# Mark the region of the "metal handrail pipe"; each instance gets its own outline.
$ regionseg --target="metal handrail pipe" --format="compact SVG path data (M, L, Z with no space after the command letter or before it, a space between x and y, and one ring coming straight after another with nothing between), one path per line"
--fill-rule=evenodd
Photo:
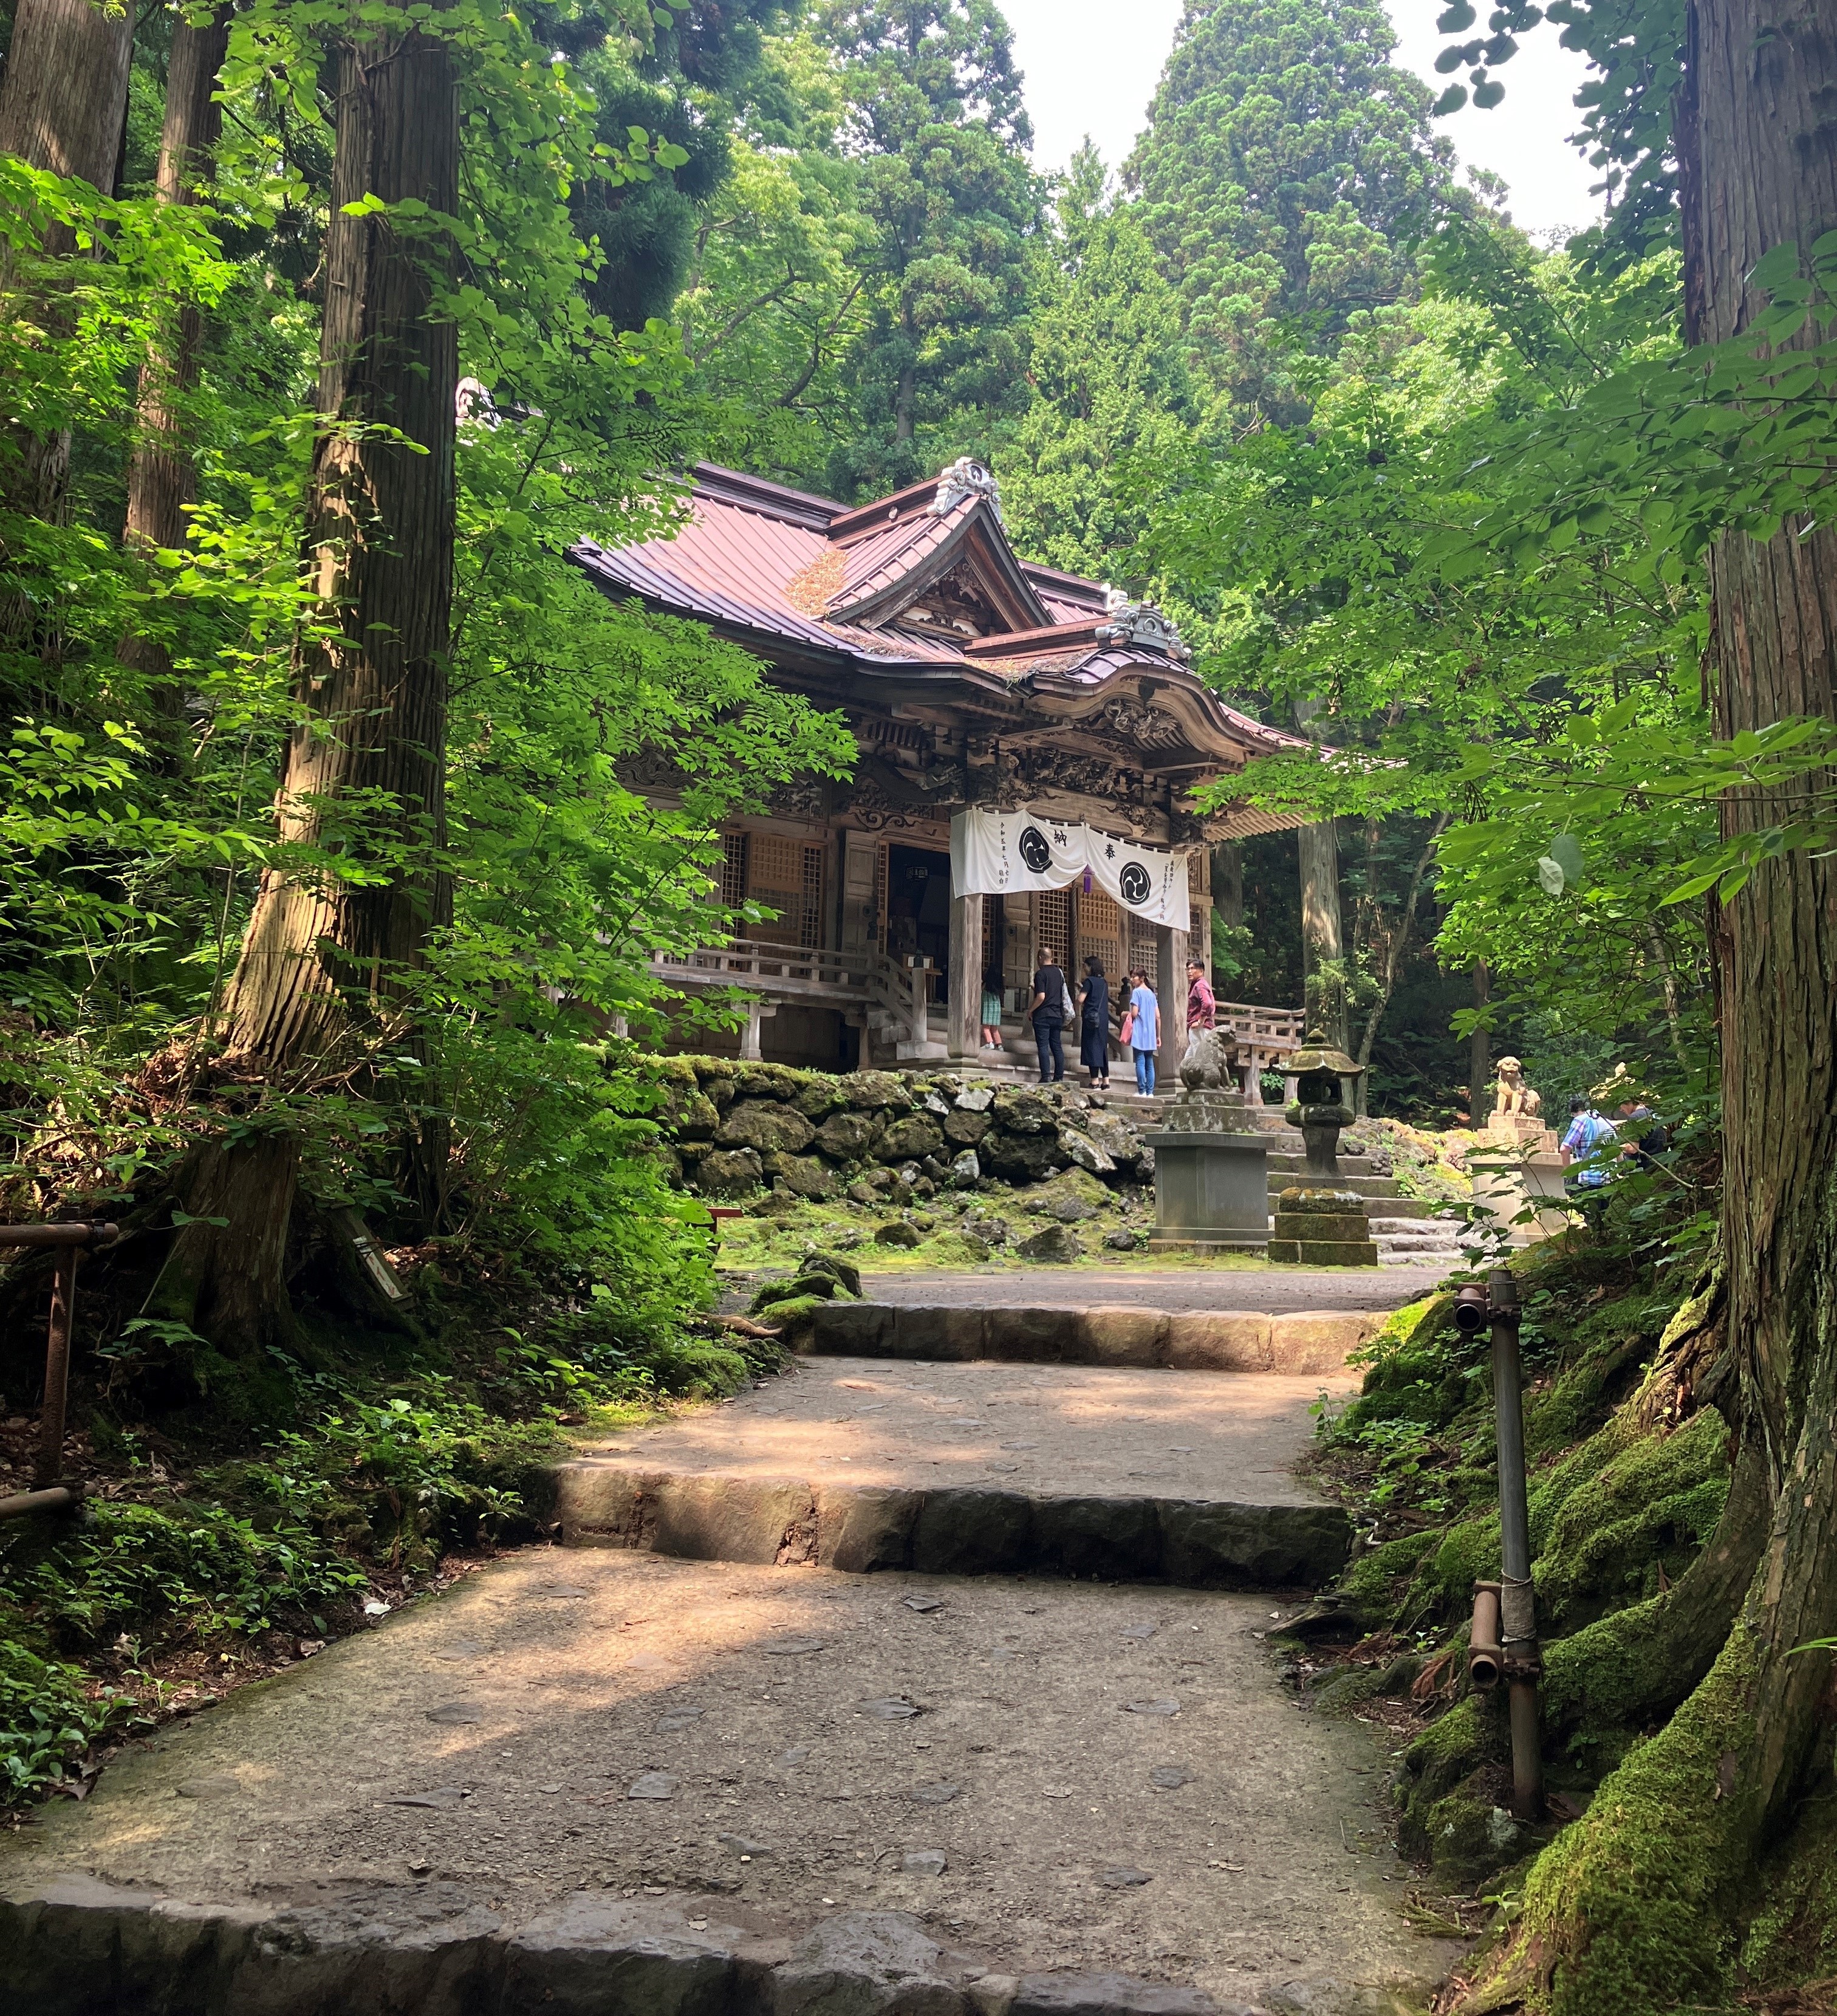
M105 1246L113 1243L119 1237L119 1228L112 1223L70 1222L31 1225L0 1226L0 1245L24 1248Z
M81 1502L83 1493L80 1485L59 1485L0 1496L0 1521L41 1511L71 1510Z
M1504 1658L1500 1638L1501 1616L1499 1585L1492 1583L1476 1584L1469 1654L1469 1683L1477 1690L1487 1690L1497 1685L1501 1676Z

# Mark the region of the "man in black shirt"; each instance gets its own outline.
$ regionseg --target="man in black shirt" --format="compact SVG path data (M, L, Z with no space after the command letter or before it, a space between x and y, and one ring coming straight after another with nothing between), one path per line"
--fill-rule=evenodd
M1041 1083L1062 1082L1064 1075L1062 1035L1067 992L1066 978L1050 948L1041 946L1039 954L1040 966L1034 976L1031 1011L1037 1048Z

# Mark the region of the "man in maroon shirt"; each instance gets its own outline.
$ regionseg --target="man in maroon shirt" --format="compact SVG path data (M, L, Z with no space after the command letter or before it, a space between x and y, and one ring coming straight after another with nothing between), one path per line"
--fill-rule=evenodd
M1186 1024L1189 1034L1201 1028L1210 1029L1216 1027L1216 999L1212 988L1206 979L1202 963L1194 958L1188 962L1188 991Z

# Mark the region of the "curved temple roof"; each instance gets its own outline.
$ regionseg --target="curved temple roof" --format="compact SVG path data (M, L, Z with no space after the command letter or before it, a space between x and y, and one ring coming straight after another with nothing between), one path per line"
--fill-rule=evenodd
M696 466L688 520L675 536L613 549L582 542L572 557L610 594L632 596L661 612L696 618L785 671L832 691L839 676L867 706L929 700L987 719L995 732L1103 717L1113 729L1137 739L1145 768L1192 773L1239 769L1250 756L1306 745L1228 705L1193 674L1176 632L1150 605L1130 603L1100 584L1021 561L1007 539L992 475L966 458L930 481L855 508L711 464Z

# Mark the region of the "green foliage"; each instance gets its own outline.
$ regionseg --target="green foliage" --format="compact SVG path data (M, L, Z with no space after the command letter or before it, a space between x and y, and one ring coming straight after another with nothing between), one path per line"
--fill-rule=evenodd
M990 0L825 0L814 16L819 35L839 59L846 107L840 135L844 153L858 165L857 200L872 232L861 259L868 279L867 324L853 341L843 369L854 403L854 425L832 455L829 481L836 495L878 495L924 478L966 450L987 458L1002 424L1020 412L1025 399L1023 319L1030 242L1040 229L1040 195L1023 151L1030 136L1005 23Z
M285 1516L268 1528L221 1506L102 1504L91 1507L76 1533L9 1575L9 1599L56 1645L74 1651L100 1646L123 1633L200 1639L223 1632L266 1630L278 1620L302 1622L364 1585L362 1571L332 1556L318 1533Z
M92 1697L78 1669L65 1662L44 1660L9 1636L0 1635L0 1810L16 1806L74 1777L72 1769L100 1737L134 1726L135 1701L110 1687Z
M1030 556L1059 568L1101 578L1122 571L1144 525L1119 474L1125 466L1155 467L1181 458L1199 409L1184 356L1179 303L1160 272L1135 207L1106 193L1102 160L1088 145L1075 156L1056 203L1056 229L1043 243L1030 329L1031 402L1002 450L1000 468L1008 530Z
M1244 407L1293 412L1293 388L1282 358L1296 337L1337 335L1350 312L1395 300L1411 289L1411 242L1425 232L1450 196L1451 149L1429 135L1429 94L1417 78L1388 60L1397 41L1383 9L1366 0L1191 0L1127 176L1141 193L1143 224L1185 309L1187 341L1204 369Z

